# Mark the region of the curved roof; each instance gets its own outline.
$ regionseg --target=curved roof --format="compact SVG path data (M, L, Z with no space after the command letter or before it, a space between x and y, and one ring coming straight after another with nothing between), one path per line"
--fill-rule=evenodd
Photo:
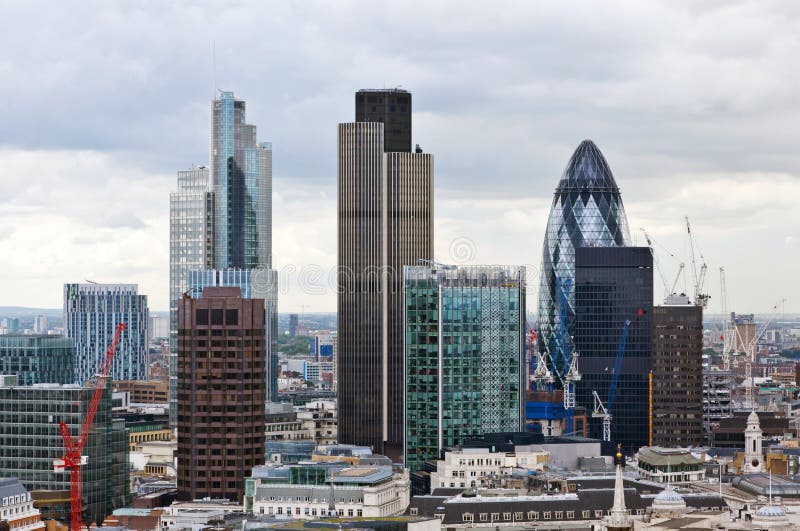
M769 505L765 505L761 507L756 511L756 517L777 518L781 518L785 517L785 512L781 506Z
M593 141L587 139L580 143L569 160L557 188L557 193L569 190L592 190L620 192L607 161Z

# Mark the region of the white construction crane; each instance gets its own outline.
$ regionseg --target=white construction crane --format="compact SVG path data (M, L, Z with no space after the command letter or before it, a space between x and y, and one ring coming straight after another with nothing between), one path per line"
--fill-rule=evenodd
M653 243L649 235L645 229L641 228L642 233L643 233L651 252L653 258L653 262L658 273L662 281L664 288L664 297L667 297L670 293L668 283L661 266L659 262L654 248Z
M736 342L735 337L736 332L733 327L728 313L727 306L728 299L725 272L724 267L720 267L719 271L720 277L720 297L722 316L722 338L723 343L722 352L723 370L730 370L731 366L731 356L735 349Z
M581 379L581 375L578 369L578 361L579 355L577 352L573 352L569 369L564 378L563 394L564 408L568 410L574 409L576 405L575 394L575 382L580 381Z
M703 255L697 250L700 257L701 263L699 271L697 265L695 253L695 240L691 230L691 226L687 215L685 218L691 254L691 261L694 284L694 297L695 305L699 306L706 307L710 298L709 294L703 292L703 287L707 270L707 265Z
M594 402L594 406L592 416L594 418L602 418L603 433L602 438L603 441L610 441L611 425L611 420L612 416L607 409L599 397L596 391L592 391Z

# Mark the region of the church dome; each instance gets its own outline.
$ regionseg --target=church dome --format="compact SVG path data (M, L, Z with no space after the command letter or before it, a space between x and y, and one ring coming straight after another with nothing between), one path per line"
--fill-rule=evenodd
M747 420L747 424L759 424L759 420L758 416L755 411L751 411L749 415Z

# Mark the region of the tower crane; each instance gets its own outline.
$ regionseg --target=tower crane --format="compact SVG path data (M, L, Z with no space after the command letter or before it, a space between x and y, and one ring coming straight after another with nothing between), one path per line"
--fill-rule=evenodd
M699 271L697 265L695 253L695 248L696 242L694 238L688 216L685 219L691 254L691 261L694 284L694 289L695 305L699 306L706 307L710 298L709 294L703 292L703 288L707 271L707 264L702 253L698 250L701 263Z
M604 405L596 391L593 391L594 405L594 410L591 417L602 419L603 427L603 441L610 441L611 423L613 402L615 398L618 381L621 370L627 341L628 331L631 321L627 319L624 324L617 350L614 367L607 400Z
M722 352L723 370L730 370L731 366L731 355L735 348L735 331L730 320L730 316L727 310L728 298L725 271L724 267L720 267L719 271L720 277L720 299L722 315L722 338L723 343Z
M70 492L71 496L70 521L70 531L81 531L83 526L82 514L83 510L81 470L81 466L88 462L88 457L80 455L88 441L88 440L103 392L110 372L115 351L119 341L121 333L126 327L121 323L117 325L113 339L107 350L98 376L95 382L87 413L82 424L79 437L74 439L67 424L63 420L59 424L59 429L64 443L65 453L63 458L54 460L54 471L70 471Z
M538 385L540 383L552 384L554 380L552 373L547 364L544 354L537 351L535 346L537 337L536 333L533 328L528 325L529 332L528 337L528 351L532 368L531 375L532 380ZM535 357L535 366L534 363L534 355Z
M664 297L668 296L670 293L667 281L654 249L653 243L649 235L645 229L641 228L648 245L651 251L652 256L655 267L662 281L664 288Z
M563 391L563 406L565 410L566 433L573 431L573 425L574 409L576 404L575 395L575 383L582 378L578 369L578 353L572 350L571 338L569 338L567 322L568 292L573 279L568 278L558 281L559 317L559 326L557 338L563 365L559 368L554 362L554 369L562 383Z

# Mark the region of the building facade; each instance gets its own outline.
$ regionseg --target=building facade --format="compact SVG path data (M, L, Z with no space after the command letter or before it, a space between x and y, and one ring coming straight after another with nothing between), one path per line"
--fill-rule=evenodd
M75 350L75 382L81 384L94 377L100 370L106 351L114 336L117 324L122 323L127 326L121 335L110 373L112 380L147 380L147 349L149 314L147 296L139 294L137 284L111 284L83 283L83 284L64 284L63 310L65 335L73 341Z
M594 408L593 391L597 393L611 413L611 441L621 443L629 453L649 444L649 375L652 365L653 262L650 247L578 247L575 254L575 348L580 355L579 366L582 378L576 385L576 404L592 412ZM623 336L625 340L615 394L612 401L609 393ZM590 419L590 437L602 438L602 426L599 419Z
M203 498L241 500L244 493L244 481L251 468L264 463L265 371L265 308L263 299L242 298L239 288L204 288L202 299L182 298L178 308L179 323L178 346L178 414L177 421L178 497L183 501Z
M211 187L209 168L204 165L177 173L177 190L170 194L170 321L169 336L170 344L169 367L170 400L170 417L171 425L175 426L177 377L175 367L177 360L177 307L179 298L188 288L188 273L193 270L212 267L214 255L214 194Z
M555 374L563 378L570 366L572 353L575 347L571 339L576 334L575 311L575 254L578 247L617 247L630 245L630 234L619 189L609 166L599 149L591 140L584 140L573 153L556 189L546 229L541 269L538 307L539 349L547 354Z
M0 501L2 505L0 512L0 521L6 523L9 530L18 531L36 531L45 529L45 524L41 519L41 513L35 506L31 495L20 481L16 478L0 478Z
M433 258L433 156L425 153L384 153L385 124L377 122L340 123L338 129L338 327L337 387L341 421L339 435L342 442L371 446L381 453L396 457L403 454L403 344L402 267Z
M355 122L363 122L384 123L384 152L412 152L412 93L401 89L361 89L355 95Z
M703 375L702 360L703 338L703 306L696 306L686 297L683 305L666 305L653 308L652 398L652 445L666 447L678 447L701 446L705 440L703 421Z
M78 435L87 412L93 389L76 385L38 384L31 386L0 386L0 477L17 477L31 493L41 511L43 517L69 521L69 473L53 471L53 462L64 456L64 443L59 430L59 421L65 421L74 437ZM115 509L127 506L130 502L128 433L123 420L113 420L109 387L101 400L84 452L88 460L81 470L85 523L100 522Z
M405 312L405 399L405 465L414 471L420 469L426 460L438 458L441 449L461 445L467 438L486 433L523 431L524 423L524 402L526 373L524 364L525 304L525 267L504 266L406 266L405 271L404 300Z
M57 383L61 384L74 383L75 379L75 355L72 341L65 337L54 335L1 335L0 340L0 374L16 374L19 385L31 385L39 383Z
M527 475L534 475L543 471L544 467L548 464L550 455L547 451L534 449L528 445L512 452L498 451L482 448L467 448L445 452L444 459L436 460L436 471L430 474L431 489L442 488L490 488L499 487L504 480L518 474L519 470L524 470Z
M253 477L248 479L248 492L245 502L245 509L257 515L273 516L277 518L304 520L327 516L350 517L388 517L402 514L409 502L410 492L407 470L396 471L390 466L358 465L352 466L341 461L327 463L319 462L276 467L260 467L253 470Z
M272 145L267 142L258 143L256 126L246 123L246 102L234 97L233 92L220 91L220 95L211 104L211 128L210 161L211 178L215 197L214 236L214 268L221 269L232 267L244 269L271 268L272 236Z
M278 284L277 271L265 268L249 269L230 268L225 270L208 269L190 271L188 283L190 287L188 295L193 298L201 297L204 289L208 287L234 287L239 289L243 298L260 299L264 301L266 318L265 327L265 339L267 347L266 362L266 400L274 402L278 401L278 383L279 369L277 343L278 332L277 309L277 301Z

